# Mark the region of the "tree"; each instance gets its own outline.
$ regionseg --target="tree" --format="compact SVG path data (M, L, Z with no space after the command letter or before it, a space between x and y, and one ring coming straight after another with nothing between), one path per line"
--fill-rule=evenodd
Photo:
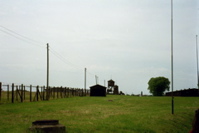
M153 78L153 76L148 82L148 90L151 91L149 92L153 94L153 96L162 96L164 92L165 91L167 91L165 90L169 91L169 87L170 83L169 79L164 77L157 77Z

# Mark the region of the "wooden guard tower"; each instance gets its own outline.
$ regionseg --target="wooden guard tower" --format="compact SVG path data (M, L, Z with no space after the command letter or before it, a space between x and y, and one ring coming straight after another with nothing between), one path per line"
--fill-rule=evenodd
M108 81L108 85L107 92L108 94L113 92L115 84L115 80L114 82L112 79Z

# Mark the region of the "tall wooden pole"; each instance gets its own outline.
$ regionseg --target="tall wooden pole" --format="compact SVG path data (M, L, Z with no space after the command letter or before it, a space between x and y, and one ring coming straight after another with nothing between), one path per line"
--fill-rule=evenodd
M171 82L172 96L171 107L172 105L172 114L174 114L174 103L173 88L173 0L171 0Z
M196 34L196 54L197 68L197 82L198 92L199 94L199 76L198 63L198 47L197 38L198 36Z
M86 73L87 69L85 67L85 75L84 80L85 78L84 83L84 89L86 89Z
M47 78L46 89L47 95L47 99L48 101L50 96L49 85L49 45L47 42Z

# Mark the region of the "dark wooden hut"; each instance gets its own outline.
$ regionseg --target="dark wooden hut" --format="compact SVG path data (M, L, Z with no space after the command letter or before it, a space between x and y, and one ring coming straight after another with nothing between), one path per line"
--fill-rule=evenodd
M183 96L194 97L198 97L199 95L199 90L194 88L193 89L189 89L179 90L173 92L173 96ZM172 92L168 92L167 91L166 96L172 96Z
M102 86L98 84L97 85L91 86L90 89L90 96L106 96L106 87Z

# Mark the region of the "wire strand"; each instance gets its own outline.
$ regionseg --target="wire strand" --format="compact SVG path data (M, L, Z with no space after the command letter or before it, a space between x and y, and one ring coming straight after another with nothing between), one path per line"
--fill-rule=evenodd
M39 47L44 48L45 45L41 45L44 44L43 42L37 41L35 40L20 34L10 29L0 25L1 28L0 31L11 36L20 40L28 43ZM73 63L72 62L71 60L67 59L61 55L61 54L57 52L51 47L50 47L49 51L56 57L60 60L65 64L72 66L77 69L80 70L84 70L84 68L83 67ZM94 77L95 76L97 75L95 74L94 74L87 70L87 74ZM38 44L41 43L42 43L42 44Z
M2 26L0 26L1 27L4 29L0 29L0 31L7 34L20 40L26 42L30 44L31 43L33 45L38 46L43 48L45 46L37 43L42 43L38 41L36 41L34 40L29 38L17 33Z

